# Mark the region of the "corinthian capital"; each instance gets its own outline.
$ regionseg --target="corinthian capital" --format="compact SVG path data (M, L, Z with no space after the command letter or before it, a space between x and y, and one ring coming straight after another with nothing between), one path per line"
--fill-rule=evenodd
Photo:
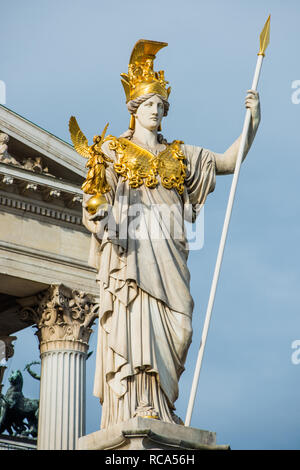
M83 351L87 351L89 338L92 331L91 327L98 313L98 305L92 296L81 291L75 290L61 284L51 286L46 290L33 297L22 299L20 302L23 307L19 313L23 321L34 322L38 330L37 333L40 343L41 352L52 348L59 349L63 346L61 342L69 343L70 347L76 347L70 343L77 343L77 348ZM53 342L57 343L54 346Z

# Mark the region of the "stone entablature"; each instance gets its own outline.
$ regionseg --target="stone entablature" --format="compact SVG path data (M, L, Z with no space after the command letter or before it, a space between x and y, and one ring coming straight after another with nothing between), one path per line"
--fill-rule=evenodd
M46 188L49 188L49 190L55 190L66 194L75 195L81 195L82 193L80 185L76 185L64 180L45 174L38 174L29 170L22 168L16 167L10 164L0 163L1 185L6 184L11 184L9 179L31 184L34 183L39 186Z
M29 200L25 200L14 195L2 194L0 190L0 209L7 211L11 211L15 213L15 211L20 211L28 213L28 216L39 217L43 217L47 218L49 222L58 223L63 222L76 225L83 231L86 231L82 226L82 218L80 215L68 212L56 207L48 207L34 201L30 199ZM71 202L77 203L78 199Z
M53 284L66 284L72 289L84 289L92 295L98 295L98 287L95 280L95 269L88 265L90 235L82 224L82 185L86 171L85 167L86 161L67 143L0 104L0 283L0 294L9 300L9 305L0 304L0 335L13 334L27 325L19 319L16 300L43 291Z
M81 219L81 212L82 194L80 181L83 182L85 161L74 150L70 145L8 109L0 105L0 210L24 211L30 216L46 217L50 221L74 224L83 229ZM52 166L52 171L48 171L48 165Z
M32 214L52 219L78 225L82 227L81 211L82 193L80 187L71 184L49 176L36 174L28 170L21 169L8 164L0 163L0 210L19 210L27 212L29 216Z

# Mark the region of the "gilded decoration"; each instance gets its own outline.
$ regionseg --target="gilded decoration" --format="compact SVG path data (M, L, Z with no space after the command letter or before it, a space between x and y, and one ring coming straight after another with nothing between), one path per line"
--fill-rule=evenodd
M69 123L69 129L71 137L75 150L82 156L88 159L86 166L88 169L87 177L81 188L86 194L92 195L89 201L87 208L90 213L94 214L99 206L107 202L103 195L111 190L106 178L106 169L108 165L112 160L103 153L101 149L102 145L107 139L104 138L108 125L106 125L101 135L96 135L93 140L94 144L90 146L88 145L88 141L79 126L75 117L71 116Z
M128 67L128 74L122 73L121 76L121 80L126 96L126 102L136 99L137 97L151 93L155 93L160 95L167 100L168 98L172 87L167 87L168 82L165 80L164 71L155 72L153 69L153 65L156 54L160 49L167 46L167 43L142 39L137 42L134 47L131 55Z
M127 181L132 188L136 188L144 184L149 188L153 188L157 186L159 182L156 175L159 175L163 186L168 189L176 189L180 195L184 190L184 182L186 175L185 157L180 147L183 142L176 140L157 155L153 154L149 151L124 138L118 138L112 137L109 145L110 149L115 151L119 158L117 163L114 164L114 170L123 177L123 181Z
M95 214L99 206L107 203L104 194L111 190L106 178L106 169L112 161L102 150L103 143L111 139L110 148L115 150L121 158L114 166L115 171L122 176L124 181L128 180L130 186L136 188L144 184L151 189L158 185L157 175L160 176L162 185L168 189L177 189L178 193L182 195L184 188L184 181L186 174L186 168L184 164L184 156L180 148L180 141L175 141L157 156L127 141L110 136L105 137L108 123L104 129L101 135L95 135L93 145L89 146L87 139L79 127L75 117L71 116L69 123L69 130L75 150L82 156L88 159L86 166L88 170L86 179L82 186L82 190L87 194L91 195L86 207L90 214ZM122 73L121 80L125 93L127 102L151 93L157 94L167 100L172 87L167 87L168 82L164 79L164 71L154 71L153 66L157 52L168 45L167 43L142 39L137 42L132 51L128 67L128 74Z
M69 122L69 128L72 141L77 152L89 160L86 165L89 170L85 181L81 187L84 192L93 196L88 202L88 210L91 214L95 213L99 205L107 203L103 195L111 190L106 178L106 169L109 164L113 162L102 150L103 143L109 141L109 148L115 151L119 158L118 162L112 165L117 174L123 176L123 181L127 181L132 188L136 188L144 184L149 188L153 188L157 186L159 182L156 175L159 175L163 186L168 189L176 189L181 196L184 190L184 182L186 175L185 157L180 146L183 142L179 140L174 140L171 144L167 144L165 149L156 155L125 138L119 138L109 135L105 137L108 124L105 127L101 135L94 136L94 145L89 146L87 139L79 127L76 118L72 116Z

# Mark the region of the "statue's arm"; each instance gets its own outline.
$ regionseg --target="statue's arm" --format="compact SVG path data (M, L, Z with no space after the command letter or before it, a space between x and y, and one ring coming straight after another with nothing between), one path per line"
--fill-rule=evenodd
M250 149L258 128L260 121L260 104L258 92L249 89L246 97L245 104L246 108L251 110L251 120L247 136L245 149L243 159L244 160L247 154ZM230 174L234 172L236 162L240 144L241 136L222 154L215 153L216 165L216 170L217 174Z

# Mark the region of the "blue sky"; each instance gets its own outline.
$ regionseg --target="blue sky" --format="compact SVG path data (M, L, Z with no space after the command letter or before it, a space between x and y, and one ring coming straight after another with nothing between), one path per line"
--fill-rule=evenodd
M260 31L271 12L271 39L263 66L259 88L262 112L262 121L252 149L242 167L201 374L192 426L217 432L218 444L230 444L233 449L300 449L300 366L292 363L292 342L300 338L299 305L299 236L300 230L298 185L300 137L299 128L300 106L292 103L292 81L300 80L299 57L300 36L299 29L300 3L296 0L209 1L191 0L138 1L54 0L12 0L8 3L1 0L1 37L0 80L6 81L6 106L70 143L67 124L70 115L75 115L81 127L90 139L110 121L109 132L117 136L127 129L129 120L119 73L125 72L133 45L140 38L169 42L169 46L158 54L155 68L164 70L172 88L169 115L163 123L163 133L170 140L176 139L222 152L240 135L244 117L244 96L251 85L258 49ZM195 303L193 322L194 336L180 385L180 396L177 402L177 412L184 419L231 181L231 176L218 176L215 192L208 197L205 209L205 242L202 250L192 252L189 261L192 279L191 288ZM15 357L10 361L10 369L23 368L25 363L38 358L37 341L31 328L18 334ZM87 433L99 429L101 407L92 395L94 356L87 362ZM28 376L24 389L25 395L34 397L38 396L38 383ZM95 350L96 331L91 339L91 349Z

